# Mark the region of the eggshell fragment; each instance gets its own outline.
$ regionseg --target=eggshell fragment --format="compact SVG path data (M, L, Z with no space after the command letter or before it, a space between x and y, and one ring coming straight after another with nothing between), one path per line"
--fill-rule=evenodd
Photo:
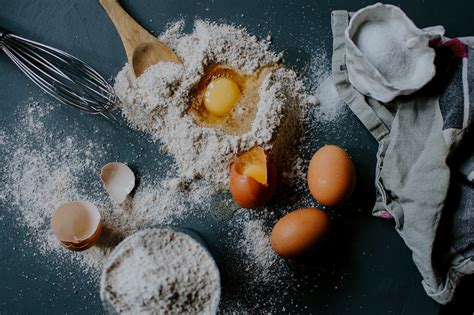
M275 225L271 233L271 242L273 250L282 257L290 258L305 255L318 248L324 242L329 231L330 224L329 217L324 211L313 208L303 208L291 212L280 219Z
M355 186L355 167L348 153L342 148L335 145L326 145L317 151L313 156L308 167L307 180L309 189L313 197L321 204L325 206L332 206L339 203L351 195Z
M119 204L123 203L128 195L133 189L135 185L135 176L133 172L126 164L118 162L113 162L107 164L102 167L100 176L104 187L110 196L113 201Z
M54 210L51 220L51 227L53 232L60 242L67 248L71 250L84 250L90 247L96 242L100 235L103 227L101 216L97 207L89 202L85 201L77 201L64 204Z
M257 146L248 151L241 154L236 159L231 165L230 182L230 191L235 202L240 206L244 208L255 208L264 205L272 196L276 188L277 180L277 170L275 165L272 160L271 155L262 148Z

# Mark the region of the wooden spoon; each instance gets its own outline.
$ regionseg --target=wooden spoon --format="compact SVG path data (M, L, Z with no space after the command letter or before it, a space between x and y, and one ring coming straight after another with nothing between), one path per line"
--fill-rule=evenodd
M120 5L117 0L98 0L110 17L122 40L127 56L129 65L131 65L134 74L136 78L142 75L149 66L156 64L162 61L171 62L181 64L181 62L174 52L167 46L152 35L137 23Z

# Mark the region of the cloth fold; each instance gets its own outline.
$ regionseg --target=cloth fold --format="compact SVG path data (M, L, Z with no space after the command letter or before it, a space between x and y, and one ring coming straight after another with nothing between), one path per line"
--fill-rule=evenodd
M411 251L413 259L423 278L422 283L427 294L440 303L445 304L451 300L458 282L463 275L474 273L474 221L473 190L466 178L472 168L472 133L468 132L473 117L474 87L474 52L460 40L441 39L437 42L432 43L436 51L437 76L421 90L411 95L398 97L389 103L383 103L362 94L349 82L345 56L348 48L345 42L344 33L349 23L350 13L346 11L333 11L332 16L333 44L332 71L334 83L341 98L350 108L379 143L375 183L377 193L372 215L385 218L394 217L397 231ZM460 181L454 174L459 174Z

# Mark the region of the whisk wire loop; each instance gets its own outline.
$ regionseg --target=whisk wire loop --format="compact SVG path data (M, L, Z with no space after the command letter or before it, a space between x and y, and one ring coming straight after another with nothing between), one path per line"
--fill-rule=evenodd
M0 47L20 70L37 85L47 93L56 99L66 104L92 114L98 114L108 118L116 119L110 112L117 103L118 99L111 85L95 70L77 58L67 53L60 50L13 34L0 29Z

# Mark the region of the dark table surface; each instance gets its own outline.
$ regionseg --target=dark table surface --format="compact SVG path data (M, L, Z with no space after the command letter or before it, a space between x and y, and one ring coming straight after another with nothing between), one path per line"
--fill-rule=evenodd
M326 143L337 143L347 148L355 161L359 183L352 201L346 209L333 212L338 232L334 243L337 247L330 258L330 276L322 277L319 289L310 294L303 288L291 297L294 307L287 310L301 313L308 312L322 314L433 314L437 313L460 314L461 307L466 312L473 291L472 278L462 284L455 302L442 308L425 294L421 285L421 278L412 261L410 252L396 232L392 222L370 217L374 198L373 185L376 143L353 115L346 108L347 114L342 119L314 128L315 135L309 141L309 153ZM330 0L326 1L276 1L254 0L228 1L179 1L173 0L155 1L135 0L122 3L128 12L149 30L158 33L163 30L168 22L182 18L191 26L194 19L200 18L242 25L257 36L264 37L272 33L274 50L279 51L291 46L301 47L307 51L319 50L331 55L330 11L336 9L356 10L372 3L363 1ZM32 242L24 242L29 237L24 228L16 223L15 211L3 202L0 209L0 314L21 313L86 314L102 312L96 283L86 281L77 266L61 264L53 255L42 256ZM97 1L57 0L36 1L20 0L0 0L0 25L26 37L51 45L71 53L86 61L107 77L113 77L123 65L126 59L119 37ZM145 174L157 171L149 165L159 151L158 144L152 144L146 135L104 122L101 118L87 116L69 108L62 107L51 115L50 123L66 134L73 131L68 127L71 123L85 130L93 125L98 127L102 136L96 141L114 144L107 158L132 162ZM442 1L407 0L395 2L421 27L443 24L451 37L474 35L474 2L463 0ZM48 99L37 88L31 85L3 54L0 58L0 126L5 130L11 130L16 122L15 109L30 98ZM219 245L213 232L207 229L205 222L195 227L205 238L220 262ZM137 151L141 157L137 160Z

